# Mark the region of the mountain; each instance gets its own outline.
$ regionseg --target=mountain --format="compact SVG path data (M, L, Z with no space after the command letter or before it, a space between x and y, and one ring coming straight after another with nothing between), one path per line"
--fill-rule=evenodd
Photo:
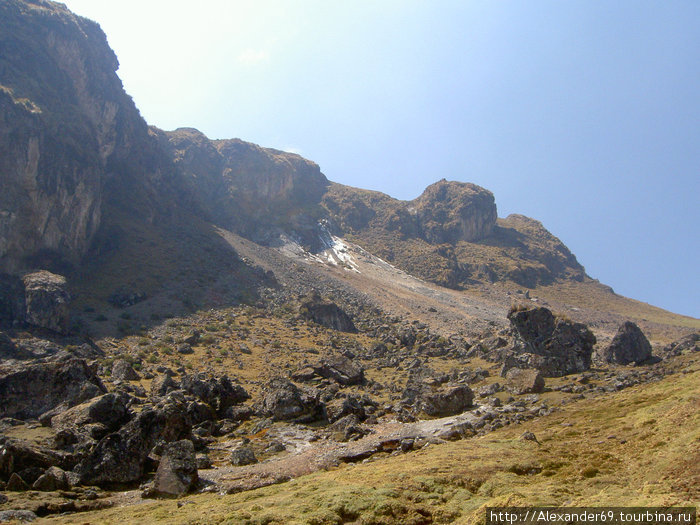
M132 488L148 480L145 497L182 494L209 486L220 492L251 490L310 472L388 454L396 455L457 439L487 439L501 427L532 423L538 432L548 432L541 420L583 399L597 412L618 389L655 387L654 392L675 391L687 406L694 389L689 379L674 390L674 374L697 374L700 322L620 296L590 277L568 248L536 220L518 214L499 219L494 194L474 184L440 179L411 202L329 181L315 163L300 156L235 139L212 140L193 128L164 131L146 124L116 74L118 62L99 26L47 0L2 0L0 8L0 348L0 488L12 496L0 495L0 511L19 508L39 513L95 510L116 504L108 489ZM334 510L326 523L371 518L386 523L450 521L450 509L414 505L417 495L370 494L360 485L362 509ZM436 453L448 476L430 481L474 494L488 481L494 459L485 453L486 469L473 480L454 484L443 454L476 454L466 445ZM514 456L508 472L519 477L548 472L558 481L559 458L522 466L524 454ZM585 479L617 472L607 458L595 457L596 465L576 464ZM671 484L656 501L688 502L682 491ZM605 420L606 427L641 438L636 419L625 426ZM380 520L374 497L396 510L395 520ZM642 390L613 398L621 403L646 403ZM672 437L657 429L674 448L693 438L687 432ZM583 422L586 407L565 412ZM411 470L399 461L386 468ZM26 496L29 485L43 496ZM385 470L373 473L386 484Z

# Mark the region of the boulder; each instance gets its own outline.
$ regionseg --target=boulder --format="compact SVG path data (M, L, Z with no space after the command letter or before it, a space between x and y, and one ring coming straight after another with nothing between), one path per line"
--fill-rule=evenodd
M361 421L367 418L364 406L356 396L349 396L345 398L335 399L325 404L326 416L329 422L332 423L342 418L351 414L357 416L358 420Z
M442 417L460 414L472 406L474 396L470 387L462 384L449 384L429 393L423 394L419 407L424 412L428 415Z
M66 472L58 467L52 466L33 483L32 488L34 490L46 492L50 492L60 490L68 490L70 486Z
M179 385L180 389L207 404L215 411L217 415L222 416L229 407L243 402L251 397L242 386L232 383L229 377L225 375L217 377L211 377L201 373L183 376Z
M66 334L69 324L69 310L70 296L67 289L67 283L65 277L42 270L38 272L28 274L23 277L25 292L26 314L26 321L33 325Z
M197 462L193 443L189 440L182 440L169 443L164 447L152 487L148 495L166 497L175 497L188 493L196 487L199 480L197 470Z
M507 388L515 394L540 393L544 391L545 381L540 372L535 369L529 369L511 368L506 372Z
M282 378L274 378L263 390L262 399L257 407L257 411L264 417L270 417L276 421L297 420L309 421L321 418L323 413L323 406L315 394L300 389L289 380Z
M71 359L66 361L25 364L0 370L0 417L11 417L19 419L28 419L35 418L63 403L72 406L104 393L106 389L100 380L83 359Z
M634 322L627 321L620 326L610 345L602 350L601 357L605 362L624 365L633 364L640 364L650 359L652 350L649 341L638 326Z
M13 523L17 522L22 523L28 522L27 523L36 521L39 517L34 512L27 510L4 510L0 512L0 523L10 522Z
M30 486L25 482L19 474L15 472L16 473L12 473L6 485L5 490L15 492L19 492L29 490Z
M90 427L87 432L93 439L99 439L108 433L116 430L122 425L127 422L130 416L127 406L129 396L125 394L108 393L71 408L51 418L51 427L58 431L67 430L80 433L86 427ZM99 425L98 430L95 425Z
M191 422L187 415L185 403L173 394L155 407L144 409L129 422L119 430L102 438L89 455L78 464L74 470L78 475L82 484L92 484L102 486L135 482L141 479L145 471L146 462L150 452L159 441L168 442L191 438Z
M28 479L33 476L32 482L47 469L52 466L60 466L64 468L70 468L72 465L70 457L28 441L7 438L0 448L0 480L9 480L14 473L25 473L31 470L38 472L38 475L32 476L27 476Z
M155 377L151 383L150 392L150 396L156 398L165 396L169 392L178 388L175 382L169 373Z
M460 241L475 241L489 235L493 230L496 224L497 212L493 194L489 191L474 184L451 181L443 179L426 188L422 195L412 202L422 235L429 242L434 244L453 243Z
M303 368L294 375L294 378L300 380L309 380L316 376L332 380L342 385L346 386L365 383L364 369L358 364L354 363L346 357L342 356L332 356L321 361Z
M513 345L508 348L502 373L504 377L509 368L538 369L545 377L558 377L587 370L591 367L593 347L597 339L584 324L573 322L567 319L557 318L545 307L512 310L508 315L515 338Z
M302 317L325 327L344 332L356 332L357 330L349 316L339 306L332 302L328 301L323 301L317 293L313 293L303 301L300 308L300 313Z
M135 381L140 379L139 375L133 368L131 364L127 361L123 359L119 359L114 362L112 367L111 374L112 379L120 380L125 381Z
M664 355L671 356L675 356L680 355L685 352L696 352L700 351L700 333L696 332L688 335L665 346L662 351Z
M233 465L238 466L243 466L257 463L258 461L253 451L250 447L246 446L240 446L232 450L230 457L230 461Z

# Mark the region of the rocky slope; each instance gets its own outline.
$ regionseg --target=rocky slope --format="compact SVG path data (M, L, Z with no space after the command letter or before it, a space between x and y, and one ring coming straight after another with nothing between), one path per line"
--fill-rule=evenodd
M329 182L316 164L296 155L237 140L212 140L190 127L168 132L147 127L116 75L117 61L98 26L46 0L3 0L0 9L0 389L0 520L102 509L147 498L179 496L193 492L234 492L279 483L314 471L388 455L413 454L418 458L447 440L465 440L546 417L580 401L595 403L615 392L697 369L700 322L620 297L590 278L567 247L536 221L516 214L499 220L493 194L473 184L440 180L411 202ZM334 509L329 522L346 521L377 514ZM418 506L420 516L450 521L450 515ZM513 476L535 475L538 467L514 465Z

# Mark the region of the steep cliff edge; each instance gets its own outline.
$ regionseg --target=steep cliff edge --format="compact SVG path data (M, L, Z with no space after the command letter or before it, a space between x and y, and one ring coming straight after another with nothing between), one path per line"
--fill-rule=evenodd
M126 94L116 73L118 62L98 24L72 14L63 5L50 2L9 0L0 4L0 181L2 185L0 225L0 263L5 270L16 270L47 258L76 265L87 251L101 223L105 188L110 178L119 178L126 165L133 167L142 162L148 151L144 151L143 144L148 142L148 129L131 100Z

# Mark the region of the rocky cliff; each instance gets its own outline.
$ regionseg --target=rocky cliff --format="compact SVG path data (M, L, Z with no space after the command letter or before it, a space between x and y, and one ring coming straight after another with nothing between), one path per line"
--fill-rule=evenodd
M125 93L116 72L118 62L98 24L72 14L64 6L50 2L9 0L0 4L0 183L3 189L0 199L0 262L5 270L16 270L46 255L74 264L85 254L101 223L105 186L110 178L119 177L124 163L135 165L134 146L143 144L148 135L147 128L131 100Z
M564 245L535 221L519 216L498 220L494 197L489 191L472 184L442 180L428 187L415 201L401 201L382 194L330 183L316 164L297 155L262 147L238 139L213 140L189 127L168 132L147 126L117 77L118 62L98 24L71 14L64 5L42 0L8 0L0 4L0 183L0 271L18 273L41 267L81 275L86 261L96 265L107 255L133 259L142 272L166 272L168 264L149 270L148 258L180 259L200 250L230 258L230 248L217 246L212 227L225 228L263 245L274 246L282 237L294 239L311 252L325 248L318 223L323 222L335 235L347 237L400 268L442 285L460 289L478 282L509 280L528 286L569 278L582 279L583 269ZM200 259L187 264L191 269L204 270ZM125 281L140 280L121 270ZM159 249L160 255L151 254L146 244Z

